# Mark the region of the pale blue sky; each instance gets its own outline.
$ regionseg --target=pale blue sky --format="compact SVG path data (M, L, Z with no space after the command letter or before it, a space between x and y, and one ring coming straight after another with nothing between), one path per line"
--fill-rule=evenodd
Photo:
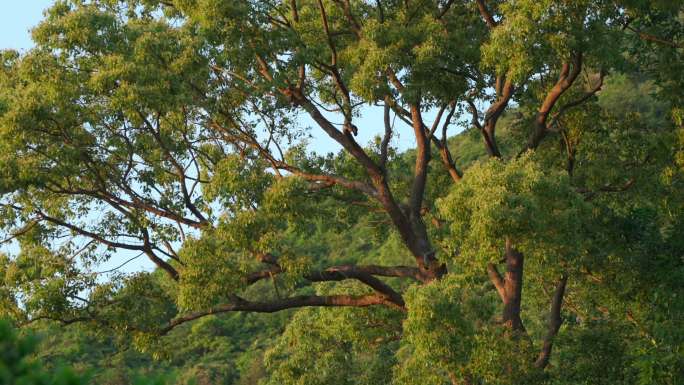
M3 2L0 14L0 49L10 49L24 50L30 48L32 44L29 30L38 23L42 18L42 12L52 4L55 0L13 0Z

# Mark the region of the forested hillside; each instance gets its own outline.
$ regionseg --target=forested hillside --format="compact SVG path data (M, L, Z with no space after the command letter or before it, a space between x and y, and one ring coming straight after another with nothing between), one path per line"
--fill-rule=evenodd
M4 238L0 266L0 336L0 384L259 384L411 384L415 385L536 384L683 384L684 372L684 5L674 1L361 1L57 0L33 32L36 48L26 52L3 51L0 78L0 224ZM328 136L338 147L331 154L311 147L311 137ZM129 272L144 257L155 269ZM359 133L370 133L374 140L359 142Z

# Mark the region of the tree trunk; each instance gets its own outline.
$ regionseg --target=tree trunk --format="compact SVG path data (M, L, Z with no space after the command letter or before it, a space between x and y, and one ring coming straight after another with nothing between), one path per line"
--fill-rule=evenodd
M504 279L504 297L503 322L513 330L523 332L525 331L520 315L521 309L522 288L523 278L523 265L524 255L513 247L509 239L506 239L506 252L505 256L506 262L506 271Z

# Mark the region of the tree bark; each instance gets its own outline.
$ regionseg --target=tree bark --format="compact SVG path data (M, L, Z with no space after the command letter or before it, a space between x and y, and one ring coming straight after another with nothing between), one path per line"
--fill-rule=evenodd
M313 295L307 296L298 296L280 299L269 302L253 302L244 300L240 298L236 298L234 303L222 304L209 309L188 314L176 318L171 321L165 326L159 330L159 334L163 335L167 333L177 326L209 315L241 311L263 313L272 313L288 309L307 307L342 307L346 306L357 307L363 307L379 305L394 305L385 296L375 294L371 295L360 296L344 295L318 296Z
M506 295L504 284L504 280L496 267L493 263L489 263L487 267L489 277L491 281L494 285L502 301L505 301Z
M529 138L528 143L523 151L536 149L547 134L549 130L548 124L548 119L551 111L561 97L573 84L580 73L582 66L582 53L578 52L572 56L572 63L564 62L562 65L560 74L558 80L552 88L547 94L538 111L535 119L533 132Z
M504 279L504 295L503 323L515 331L524 332L525 330L520 316L521 310L522 289L523 279L523 267L524 257L522 253L515 249L510 240L506 239L506 271Z
M561 313L562 304L568 277L564 274L560 279L557 285L551 304L547 334L544 338L542 349L534 365L539 368L544 368L548 365L553 345L553 340L557 334L563 321Z

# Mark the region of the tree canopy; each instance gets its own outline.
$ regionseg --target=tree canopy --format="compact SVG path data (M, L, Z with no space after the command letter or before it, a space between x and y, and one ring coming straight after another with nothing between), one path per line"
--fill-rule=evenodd
M161 361L212 350L212 356L184 376L216 384L219 373L225 383L300 384L677 384L684 380L684 63L684 6L680 1L598 0L423 1L395 0L57 0L33 32L36 47L24 53L3 50L0 74L0 223L6 247L0 258L0 314L20 326L53 329L56 322L92 334L63 337L131 347ZM122 266L136 258L148 258L156 270L122 273ZM339 149L325 154L311 146L311 137L327 137ZM224 357L241 362L237 374L219 366ZM238 319L227 313L279 313ZM410 148L398 148L398 138L410 138ZM375 138L365 144L357 138L370 133Z

